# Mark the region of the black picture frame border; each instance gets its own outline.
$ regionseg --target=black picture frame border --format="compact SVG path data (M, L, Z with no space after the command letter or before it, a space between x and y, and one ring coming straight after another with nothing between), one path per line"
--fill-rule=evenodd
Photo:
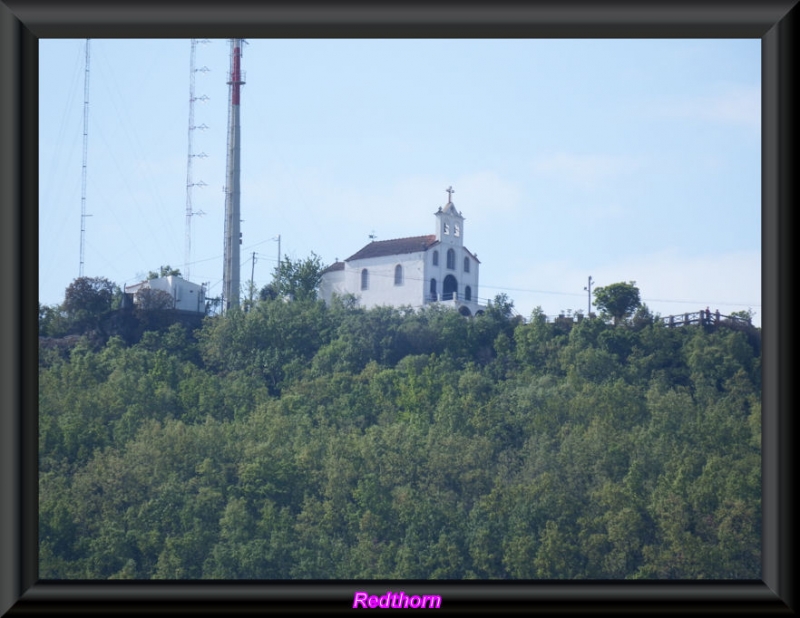
M0 614L125 613L164 612L231 613L289 611L350 611L355 590L379 594L389 590L442 595L442 610L462 613L512 611L537 613L680 612L755 614L794 612L793 405L794 398L790 353L795 334L790 312L793 267L792 206L796 204L796 98L797 1L763 2L587 2L563 1L467 4L407 2L393 5L250 2L103 1L0 0L0 268L7 287L0 323L0 402ZM398 37L689 38L760 38L762 42L762 332L763 347L762 452L762 581L727 582L609 581L597 582L299 582L59 582L38 580L37 513L37 327L32 308L37 299L38 195L38 38L225 38L233 36L249 38L265 37L384 38Z

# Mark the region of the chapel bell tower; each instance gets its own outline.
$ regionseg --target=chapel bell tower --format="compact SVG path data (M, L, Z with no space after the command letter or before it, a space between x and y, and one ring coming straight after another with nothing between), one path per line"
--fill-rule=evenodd
M452 202L452 196L453 190L451 186L447 189L448 197L448 201L444 208L440 207L435 214L437 222L436 236L437 240L443 244L463 246L464 224L463 226L464 218L457 210Z

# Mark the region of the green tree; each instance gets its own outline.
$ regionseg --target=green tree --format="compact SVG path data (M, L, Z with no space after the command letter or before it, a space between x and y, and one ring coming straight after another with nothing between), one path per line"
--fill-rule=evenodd
M514 313L514 301L510 299L506 293L501 293L496 295L493 301L486 310L486 314L491 316L495 319L500 320L510 320Z
M62 307L71 323L76 329L87 329L98 328L103 318L112 308L112 304L118 289L116 285L104 277L78 277L65 289L65 297Z
M63 310L57 305L50 306L39 303L38 307L39 325L39 336L52 337L59 337L66 333L68 325Z
M642 303L638 307L632 317L632 325L638 330L640 330L655 323L658 318L658 315L652 313L646 304Z
M748 323L752 323L752 319L757 313L751 309L753 308L748 308L747 310L735 311L730 312L730 317L745 319Z
M274 282L272 282L262 287L258 294L258 299L261 301L274 300L277 296L277 288Z
M594 293L595 299L593 303L600 310L613 317L615 325L632 314L639 307L641 303L639 290L634 280L627 283L621 282L608 285L604 287L596 288Z
M287 256L282 260L277 268L276 292L280 296L288 296L295 300L316 300L317 292L323 269L321 258L313 252L309 258L293 261Z
M196 332L202 359L210 369L224 373L242 370L253 376L259 376L266 381L270 389L277 389L286 378L299 376L322 345L329 341L328 327L325 306L321 301L301 301L289 303L280 301L259 303L252 311L246 313L239 308L224 315L208 320L202 330Z
M175 301L171 294L162 290L147 288L140 288L135 295L135 315L139 322L140 328L145 332L157 331L166 328L173 319L174 313Z
M146 288L141 288L136 293L136 307L139 312L170 309L174 308L174 298L167 292L162 290Z
M181 277L182 275L180 269L173 268L169 265L161 265L158 272L154 271L149 271L147 277L148 281L149 280L170 276L176 276Z

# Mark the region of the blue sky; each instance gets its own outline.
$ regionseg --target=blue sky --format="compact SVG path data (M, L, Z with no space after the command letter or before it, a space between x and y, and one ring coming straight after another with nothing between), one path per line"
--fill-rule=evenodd
M241 207L243 223L242 282L253 274L258 288L270 281L279 251L297 260L316 252L325 263L348 257L369 242L370 233L382 240L434 233L434 212L447 201L446 187L454 187L453 201L465 217L464 243L481 260L479 297L485 300L505 291L523 317L540 305L548 315L587 309L587 278L596 286L635 280L649 309L666 316L709 307L724 314L752 308L761 324L760 40L641 39L621 40L249 40L243 54ZM91 44L84 273L127 286L165 263L184 270L190 42L186 40L93 40ZM40 40L40 210L39 293L42 304L57 304L79 272L80 250L85 40ZM227 39L197 44L195 84L196 105L194 143L193 176L192 209L206 214L192 217L190 280L209 283L211 297L221 294L229 55Z

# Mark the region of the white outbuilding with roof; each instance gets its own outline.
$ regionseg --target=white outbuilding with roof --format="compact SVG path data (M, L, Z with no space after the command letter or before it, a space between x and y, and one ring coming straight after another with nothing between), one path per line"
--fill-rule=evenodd
M205 286L193 283L175 275L168 276L146 280L136 284L126 286L124 291L136 302L136 293L140 290L144 289L159 290L169 295L172 299L172 308L181 311L200 313L205 313Z
M450 304L464 315L474 315L486 309L478 303L479 259L464 246L464 218L452 202L453 189L448 188L448 203L435 213L436 229L434 234L372 242L342 262L337 261L323 271L320 287L320 296L329 303L334 294L342 295L353 294L358 300L360 305L366 308L378 306L410 306L416 309L430 303Z

